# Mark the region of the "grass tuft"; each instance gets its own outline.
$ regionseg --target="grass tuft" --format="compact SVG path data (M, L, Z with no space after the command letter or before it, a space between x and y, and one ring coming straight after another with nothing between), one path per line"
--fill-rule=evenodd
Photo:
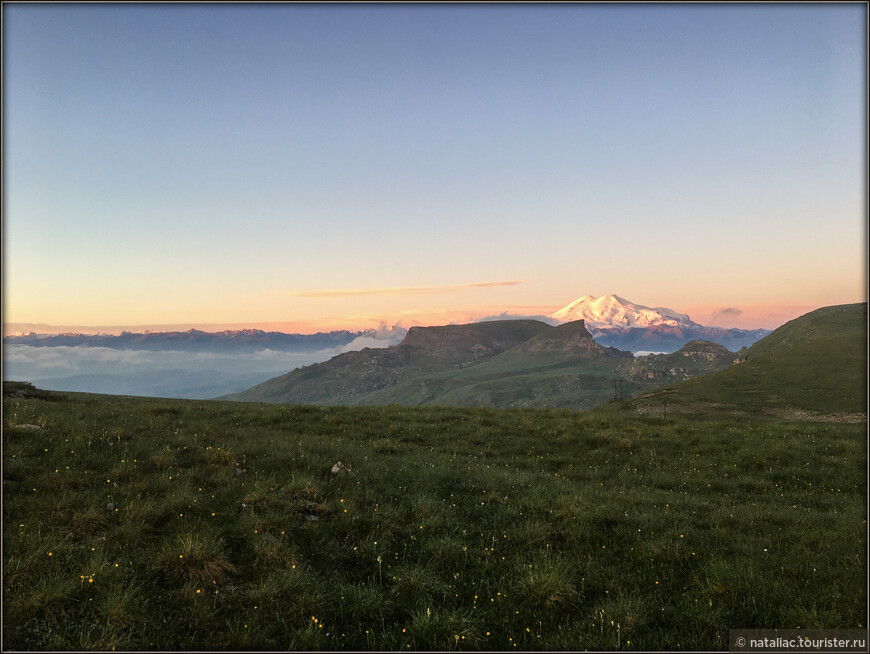
M227 558L223 550L223 540L205 532L187 532L167 539L162 546L155 563L155 567L172 575L177 575L188 581L204 583L221 583L228 574L235 571L235 567Z

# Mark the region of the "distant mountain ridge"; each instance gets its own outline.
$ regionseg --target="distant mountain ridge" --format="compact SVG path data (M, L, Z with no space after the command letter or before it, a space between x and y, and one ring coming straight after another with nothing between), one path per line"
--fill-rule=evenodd
M400 326L388 329L357 331L342 330L312 334L288 334L280 332L268 332L257 329L227 330L219 332L208 332L192 329L183 332L169 331L123 332L119 335L67 333L52 335L43 335L35 333L20 334L4 337L3 343L13 345L27 345L33 347L101 347L117 349L160 351L166 350L223 352L232 351L246 351L268 349L280 351L307 352L342 347L361 337L381 338L396 341L407 333Z
M302 367L224 399L261 401L281 403L285 402L323 404L354 404L362 397L424 374L459 369L496 355L528 339L548 325L535 321L516 320L433 327L412 327L399 345L382 349L365 349L338 355L326 362Z
M732 351L738 351L753 344L770 333L769 330L759 329L755 330L729 329L714 327L699 326L692 327L662 325L645 328L613 329L602 328L590 330L596 341L601 344L635 352L657 352L670 353L676 351L691 341L700 340L714 342Z
M749 346L771 332L763 329L749 330L703 326L691 320L688 315L663 307L652 308L637 304L616 295L608 295L596 298L587 294L548 316L556 321L577 320L582 319L597 342L604 345L634 352L675 352L692 340L704 340L717 343L733 351Z
M614 395L614 379L622 379L623 392L631 394L729 366L737 355L714 343L692 343L675 353L637 359L629 352L597 344L581 319L554 326L535 320L508 320L436 327L413 327L398 346L345 353L321 363L303 367L222 399L284 403L367 405L396 404L412 405L435 404L505 407L554 406L584 409L601 403Z
M361 331L340 330L313 334L293 334L255 329L226 330L218 332L206 332L201 330L124 332L118 335L104 334L65 333L48 335L33 332L21 333L4 337L3 342L10 345L27 345L33 347L101 347L130 350L206 352L247 352L266 349L277 351L310 352L342 347L361 337L381 339L394 344L408 333L403 327L395 326ZM596 298L587 294L545 318L560 323L583 320L587 330L599 344L633 352L675 352L691 340L706 340L718 343L733 351L749 346L770 332L762 329L748 330L703 326L691 320L688 315L665 307L652 308L629 301L617 295L608 295Z

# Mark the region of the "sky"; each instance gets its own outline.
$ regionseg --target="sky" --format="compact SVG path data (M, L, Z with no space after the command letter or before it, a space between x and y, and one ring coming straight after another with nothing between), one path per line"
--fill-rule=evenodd
M769 329L816 307L867 300L867 4L385 5L3 4L3 320L5 324L81 325L276 326L302 331L471 321L489 315L547 315L581 296L615 294L642 305L670 307L705 325Z

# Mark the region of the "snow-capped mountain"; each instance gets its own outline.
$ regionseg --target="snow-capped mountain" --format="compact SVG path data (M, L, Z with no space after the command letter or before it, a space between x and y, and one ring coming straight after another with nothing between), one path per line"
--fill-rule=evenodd
M732 351L748 346L768 334L768 330L746 330L704 326L694 322L685 314L663 307L652 308L637 304L615 295L608 295L598 298L586 295L548 316L554 321L565 322L582 319L598 344L634 352L674 352L692 340L704 340L720 344Z
M690 320L689 316L664 307L652 308L637 304L615 295L608 295L597 298L588 295L578 299L549 316L555 320L564 322L583 319L587 327L592 329L633 328L643 328L659 326L686 327L694 327L699 325Z

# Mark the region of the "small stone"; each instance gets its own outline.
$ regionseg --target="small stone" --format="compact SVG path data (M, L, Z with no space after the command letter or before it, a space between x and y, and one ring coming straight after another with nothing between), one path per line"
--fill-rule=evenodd
M12 425L9 429L16 430L32 432L42 431L42 427L38 425L32 424L20 424L16 425Z

